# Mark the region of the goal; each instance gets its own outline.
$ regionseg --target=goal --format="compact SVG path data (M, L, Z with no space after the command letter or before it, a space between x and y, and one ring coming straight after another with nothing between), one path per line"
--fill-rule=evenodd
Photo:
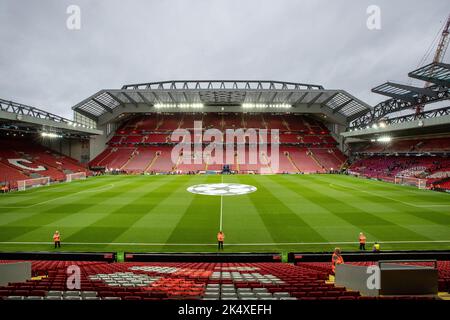
M415 186L419 188L420 189L425 189L426 187L426 179L422 179L413 177L409 177L397 176L395 178L395 184L407 185L411 186Z
M82 180L86 179L86 172L77 172L79 173L75 173L67 174L66 177L66 182L70 182L76 180Z
M31 188L43 186L46 186L50 184L50 177L43 177L39 178L29 179L17 181L19 191L23 191Z

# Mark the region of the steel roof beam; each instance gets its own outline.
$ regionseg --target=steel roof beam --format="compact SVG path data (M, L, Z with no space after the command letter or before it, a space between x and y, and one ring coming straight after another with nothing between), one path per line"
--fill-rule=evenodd
M426 88L421 88L407 85L399 84L391 82L387 82L387 84L393 87L400 88L398 89L406 90L417 93L421 95L436 97L437 97L437 92L431 90Z
M408 76L412 78L418 79L423 81L427 81L432 83L446 87L450 87L450 77L448 76L450 71L450 64L442 63L432 63L427 65L408 73ZM441 79L437 77L443 75L447 75L447 78Z
M143 100L145 104L152 106L153 104L140 92L136 92L139 97Z
M336 113L346 106L353 101L355 100L352 99L350 99L345 102L341 104L335 108L333 109L333 113Z
M122 93L130 102L132 104L137 108L138 107L138 103L125 92L123 91Z
M98 117L94 115L91 113L85 111L82 109L78 108L73 110L75 111L73 112L76 112L88 118L97 122L98 121Z
M352 117L348 120L352 121L351 126L353 128L358 128L366 126L371 124L392 113L408 109L411 109L418 105L423 105L434 102L450 99L450 90L446 90L444 91L439 91L437 97L433 98L427 96L415 99L413 103L402 101L398 101L395 99L390 99L382 102L377 105L373 108L367 112L363 114L358 117Z
M276 97L278 92L276 90L270 99L269 98L269 103L272 104Z
M329 102L339 94L339 92L336 92L334 93L327 98L321 103L321 107L326 106L327 106L328 102Z
M99 105L105 110L108 112L112 113L113 111L110 107L106 105L102 102L95 98L92 98L92 99L95 103Z
M319 92L321 93L316 94L316 96L308 102L307 107L310 108L323 94L323 92Z
M297 101L295 101L294 105L296 105L302 102L309 92L310 91L306 91Z
M159 89L165 89L165 85L169 84L171 88L176 88L177 84L181 84L181 87L190 89L189 84L194 84L196 89L239 89L252 88L252 84L259 88L266 90L275 89L277 84L281 87L280 90L294 90L311 89L324 90L323 86L310 84L278 81L264 80L259 81L255 80L201 80L195 81L180 80L176 81L170 81L156 82L132 84L122 86L122 89L137 90L141 87L151 88L155 86ZM268 86L268 88L264 88L264 84Z
M377 89L381 87L382 86L388 85L386 84L388 83L381 85L372 89L371 91L375 93L390 97L391 98L397 99L412 103L414 101L414 97L411 96L406 94L398 94L390 92L389 92L379 89Z
M121 100L117 97L111 93L107 91L106 92L108 95L109 96L118 103L120 103L118 104L122 106L124 105L124 101Z

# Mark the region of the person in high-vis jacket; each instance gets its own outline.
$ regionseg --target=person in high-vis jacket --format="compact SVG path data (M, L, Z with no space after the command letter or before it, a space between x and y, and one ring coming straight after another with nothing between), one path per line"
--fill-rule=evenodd
M380 252L380 244L377 242L375 242L373 246L373 252Z
M219 231L217 235L218 246L218 250L223 250L224 246L223 248L224 237L225 238L223 231Z
M60 240L60 235L59 231L55 231L54 236L53 234L54 247L57 248L57 247L59 248L61 247L60 242L61 238Z
M364 250L364 251L366 250L365 246L366 242L366 237L363 232L360 232L359 237L359 250Z
M345 263L344 262L344 260L341 254L341 252L340 248L335 248L334 252L332 256L332 274L335 274L335 270L337 265Z

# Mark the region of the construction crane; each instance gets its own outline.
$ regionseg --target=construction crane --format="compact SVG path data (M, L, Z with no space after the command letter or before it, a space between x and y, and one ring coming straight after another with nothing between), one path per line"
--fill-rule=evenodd
M449 15L442 31L440 39L436 48L436 50L433 59L433 63L437 63L442 62L449 44L450 22L450 15ZM424 109L424 105L418 105L416 108L416 115L420 114L423 110ZM430 86L430 82L426 82L424 86L424 88Z

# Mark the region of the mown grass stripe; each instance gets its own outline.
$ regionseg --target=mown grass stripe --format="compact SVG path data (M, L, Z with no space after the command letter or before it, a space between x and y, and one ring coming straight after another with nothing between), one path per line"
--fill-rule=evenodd
M1 196L0 213L5 212L9 212L16 209L20 210L32 206L51 200L55 200L61 197L75 195L82 191L79 187L86 188L94 188L104 186L106 182L113 181L117 181L117 176L114 180L108 179L108 180L96 178L92 178L82 181L76 181L69 183L62 183L33 189L28 191L14 192L8 193Z
M177 224L167 238L166 243L188 242L196 242L207 243L214 240L219 227L220 205L220 198L221 197L195 194ZM220 177L216 176L207 176L206 180L199 183L220 183Z
M376 193L361 189L353 185L350 187L353 195L370 202L381 204L388 209L393 209L399 213L407 215L412 219L413 217L431 222L431 223L443 226L450 226L450 214L441 211L437 212L431 209L433 207L423 207L417 208L414 204L417 200L417 196L412 198L404 199L411 202L411 204L404 203L405 201L400 202L395 200L395 195L391 195L389 198ZM317 183L327 183L316 179ZM405 198L405 194L401 195Z
M247 195L257 209L267 229L270 233L275 242L300 242L308 240L319 241L325 242L327 240L324 238L312 228L300 217L291 210L280 200L279 196L272 193L264 184L260 183L253 177L249 176L246 180L250 181L252 185L257 185L258 191Z
M336 197L329 196L334 193L340 194L344 197L349 195L341 191L327 189L325 184L316 181L310 180L308 184L302 184L301 188L308 190L311 193L304 193L305 196L318 205L328 210L340 218L356 226L362 231L375 237L379 240L390 238L394 240L398 240L403 239L430 240L429 238L412 231L404 227L382 218L378 215L369 211L370 206L366 205L367 209L363 209L351 204L357 201L357 197L353 197L353 201L347 198L345 202ZM283 177L287 188L294 190L300 186L298 181L294 182L287 177Z
M155 207L150 210L131 226L129 230L114 241L126 241L129 239L139 240L140 239L147 239L150 237L154 241L165 243L182 218L193 199L194 195L186 190L190 185L195 184L202 183L206 180L206 176L189 176L188 180L175 179L173 186L174 192L168 197L160 201Z
M308 192L300 187L287 188L284 182L277 177L271 176L269 182L272 188L281 190L276 193L283 193L286 198L285 204L293 209L292 210L302 217L306 222L326 239L330 241L346 241L355 237L360 231L358 227L338 217L328 210L307 199L303 193Z
M173 177L150 185L143 185L138 188L147 190L143 194L130 190L128 193L133 196L125 203L118 206L115 210L108 212L108 215L81 229L77 232L69 236L66 241L76 241L85 240L92 241L100 237L107 242L111 242L125 232L146 213L156 206L159 202L168 197L174 192L172 184L175 178Z
M123 180L125 181L116 182L117 191L110 190L106 192L89 194L87 193L77 197L77 198L61 204L55 204L51 206L44 206L45 210L39 210L39 208L33 213L5 225L1 226L2 231L0 234L0 239L3 241L18 238L23 238L28 236L27 234L45 227L50 224L54 224L57 220L66 219L71 215L84 211L94 207L101 207L102 204L107 203L117 196L123 196L123 187L131 186L130 191L134 190L139 187L146 187L129 180Z
M257 208L247 195L240 195L242 196L223 197L223 226L227 239L226 243L233 242L247 243L255 240L264 242L275 243L267 227L264 223L259 213ZM248 184L250 183L241 176L230 175L224 177L224 183L241 183Z

